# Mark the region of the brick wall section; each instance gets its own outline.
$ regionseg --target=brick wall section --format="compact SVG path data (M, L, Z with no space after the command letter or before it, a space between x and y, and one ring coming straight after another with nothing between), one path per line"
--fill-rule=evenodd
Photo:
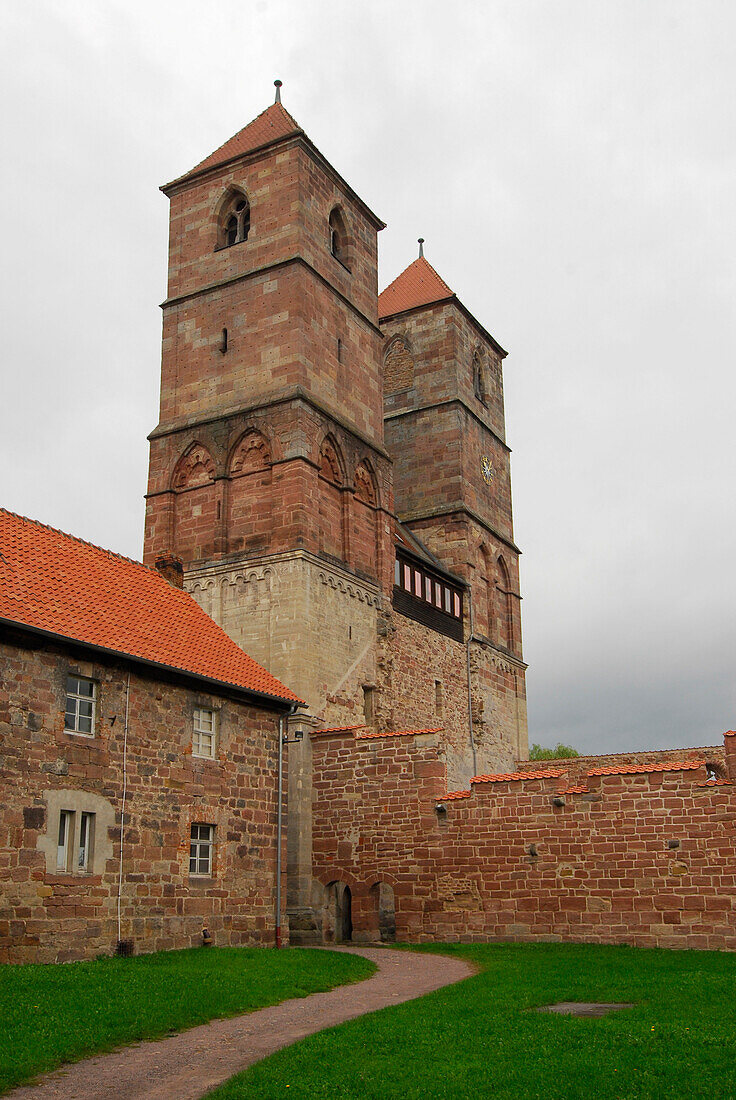
M706 784L704 767L588 777L587 790L572 794L564 768L547 778L472 784L472 793L445 800L446 814L434 811L444 792L445 760L436 736L387 737L362 741L349 734L316 740L313 746L315 811L313 824L314 874L322 889L335 880L349 883L353 896L355 938L370 936L372 887L379 881L394 886L397 938L407 940L557 939L684 948L736 949L736 879L732 865L736 835L736 800L731 783Z
M219 944L269 944L274 942L277 714L187 683L159 680L132 667L130 682L127 795L122 886L122 937L134 939L137 952L179 948L200 944L203 924ZM0 814L0 961L63 961L112 951L119 935L116 921L127 667L48 645L40 650L5 641L0 647L4 686L0 701L0 774L4 792ZM94 850L98 861L91 874L59 874L54 870L60 807L96 810ZM64 733L66 676L73 671L98 683L97 734L91 738ZM214 875L207 879L190 878L188 867L191 822L216 825ZM218 758L209 761L191 756L193 708L199 705L218 711Z

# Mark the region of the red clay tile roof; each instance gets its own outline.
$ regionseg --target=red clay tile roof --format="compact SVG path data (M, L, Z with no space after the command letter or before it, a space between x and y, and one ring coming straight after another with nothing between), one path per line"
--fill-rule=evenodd
M365 739L404 736L425 734L442 732L443 727L438 728L426 729L415 729L364 734L356 734L356 739Z
M730 731L726 731L723 735L725 737L729 737L736 736L736 731L732 730L728 730Z
M494 783L510 781L518 781L530 779L552 778L566 774L566 769L550 768L535 771L507 773L503 774L479 775L470 779L471 784L486 783Z
M174 588L155 570L42 524L0 508L0 618L59 636L281 700L299 703L298 697L247 655L221 630L186 592Z
M439 801L457 800L471 797L472 792L469 790L456 790L458 791L447 792Z
M724 779L710 779L702 783L697 784L696 786L701 787L711 787L728 785L732 785L733 781L730 779Z
M420 306L446 300L454 297L454 293L424 257L420 257L411 263L378 297L379 317L384 318Z
M634 765L617 765L589 770L586 774L590 776L619 775L684 770L694 770L704 766L705 761L701 760L690 761L657 763Z
M280 103L274 103L206 158L189 171L173 182L175 183L213 167L220 165L276 141L304 131Z
M571 786L565 789L563 793L565 794L582 793L589 793L589 788L584 785L578 785L576 786Z

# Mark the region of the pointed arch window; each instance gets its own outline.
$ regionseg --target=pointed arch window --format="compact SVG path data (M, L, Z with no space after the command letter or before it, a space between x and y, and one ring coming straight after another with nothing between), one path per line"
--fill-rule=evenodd
M483 373L483 368L480 357L476 354L473 359L473 386L475 397L480 401L485 403L485 393Z
M217 248L227 248L247 240L250 230L250 206L247 198L244 193L238 191L231 195L225 203L221 213Z
M329 216L328 231L329 248L331 253L344 267L348 268L348 236L344 218L338 206L334 207Z

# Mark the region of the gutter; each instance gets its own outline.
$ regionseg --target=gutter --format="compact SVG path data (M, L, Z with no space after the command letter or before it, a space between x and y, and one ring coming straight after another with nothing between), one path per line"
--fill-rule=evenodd
M179 667L153 661L131 653L102 646L74 637L57 633L4 617L0 617L0 627L4 626L12 629L24 631L65 645L74 644L98 653L115 657L121 660L131 661L152 669L162 671L229 691L236 694L268 703L272 707L287 703L295 708L309 706L304 701L295 698L293 704L284 696L277 696L251 689L229 682L210 677Z
M289 732L285 728L285 720L293 716L299 705L295 704L279 715L278 724L278 788L277 828L276 877L275 947L279 950L282 946L281 925L281 888L282 866L282 837L283 777L283 747Z

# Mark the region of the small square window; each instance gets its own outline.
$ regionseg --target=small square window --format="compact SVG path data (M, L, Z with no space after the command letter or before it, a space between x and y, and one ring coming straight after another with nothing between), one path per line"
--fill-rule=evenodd
M460 618L461 616L461 605L460 598L459 594L455 592L453 595L453 613L455 617Z
M400 586L401 580L401 565L400 561L396 558L395 563L394 582L396 586Z
M425 576L425 598L427 602L432 603L432 580L427 576Z
M412 571L410 566L405 563L403 567L404 575L404 587L408 592L412 592Z
M212 874L214 838L214 826L196 823L191 825L189 871L190 875L208 876Z
M88 736L94 736L95 705L96 699L96 685L94 681L71 675L67 676L66 695L65 731Z
M437 608L442 609L442 587L439 582L435 582L435 604Z
M214 758L215 754L216 726L215 711L207 708L194 708L192 754L199 757Z
M422 594L422 575L419 570L414 570L414 594L421 598Z

